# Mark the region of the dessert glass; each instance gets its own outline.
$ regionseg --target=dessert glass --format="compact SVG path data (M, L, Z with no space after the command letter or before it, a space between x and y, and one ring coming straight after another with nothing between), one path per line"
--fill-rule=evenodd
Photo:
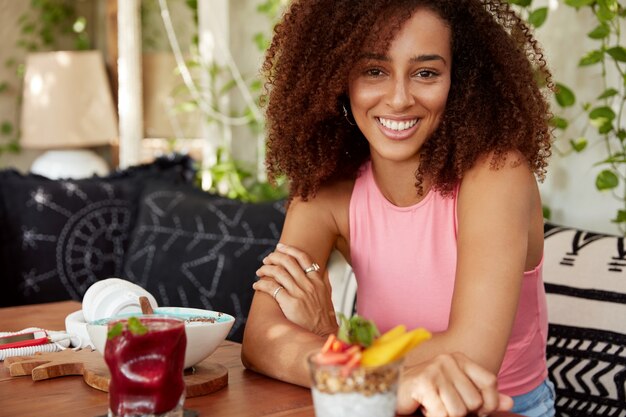
M108 324L108 330L114 329L115 336L107 339L104 356L111 375L109 387L109 417L177 417L183 415L183 406L185 395L185 384L183 378L183 368L186 345L184 321L170 317L149 315L113 321ZM128 321L139 320L147 332L133 332L132 326Z
M373 367L358 366L350 369L343 365L330 365L316 363L316 353L308 357L308 362L312 382L311 387L315 412L316 417L395 417L398 384L403 362L402 359L381 366Z

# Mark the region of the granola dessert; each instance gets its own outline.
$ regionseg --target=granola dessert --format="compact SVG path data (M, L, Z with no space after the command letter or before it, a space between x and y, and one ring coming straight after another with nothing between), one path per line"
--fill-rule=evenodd
M404 355L420 343L430 337L430 333L422 328L407 332L405 326L400 325L380 336L374 323L356 315L349 319L340 314L340 327L337 335L330 335L320 352L313 355L308 359L312 378L312 392L316 417L338 417L342 416L361 417L390 417L395 415L396 393Z

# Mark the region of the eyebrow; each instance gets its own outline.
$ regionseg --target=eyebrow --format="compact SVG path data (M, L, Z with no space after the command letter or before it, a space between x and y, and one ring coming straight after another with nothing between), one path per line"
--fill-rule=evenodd
M410 60L411 63L419 63L431 61L437 61L437 60L441 61L445 64L447 64L446 60L441 55L435 54L423 54L411 57ZM387 55L375 53L365 53L361 55L360 59L366 59L384 61L389 63L390 59Z

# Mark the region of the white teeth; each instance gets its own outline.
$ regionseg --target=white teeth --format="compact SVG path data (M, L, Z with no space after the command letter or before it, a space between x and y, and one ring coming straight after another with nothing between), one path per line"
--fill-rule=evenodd
M378 118L379 122L384 126L392 130L398 131L402 131L410 128L414 126L418 121L418 119L415 119L407 121L399 122L382 118Z

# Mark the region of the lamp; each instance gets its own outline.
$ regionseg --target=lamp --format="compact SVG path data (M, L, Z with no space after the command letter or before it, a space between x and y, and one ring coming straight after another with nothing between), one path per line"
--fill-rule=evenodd
M25 148L49 150L34 161L30 171L51 178L81 178L95 175L105 175L110 171L105 161L95 153L84 148L109 144L118 135L116 114L102 56L98 51L58 51L54 52L32 53L27 56L24 82L21 118L21 145Z

